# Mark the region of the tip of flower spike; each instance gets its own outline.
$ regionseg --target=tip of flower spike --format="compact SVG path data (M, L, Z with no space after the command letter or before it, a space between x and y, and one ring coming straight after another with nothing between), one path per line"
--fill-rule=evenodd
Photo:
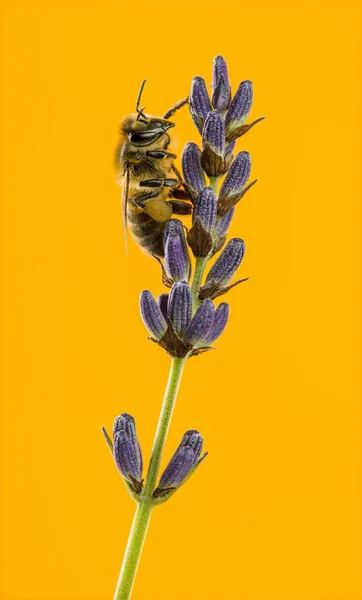
M213 65L212 90L213 90L212 101L213 107L223 113L227 110L231 100L231 90L229 82L228 72L226 62L222 56L218 55L214 60Z

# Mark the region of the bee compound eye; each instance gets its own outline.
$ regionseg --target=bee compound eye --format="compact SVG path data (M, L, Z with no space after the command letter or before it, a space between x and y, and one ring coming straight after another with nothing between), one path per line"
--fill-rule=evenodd
M155 142L161 136L163 132L158 130L150 130L146 131L135 132L128 135L130 143L136 146L143 146L149 145Z

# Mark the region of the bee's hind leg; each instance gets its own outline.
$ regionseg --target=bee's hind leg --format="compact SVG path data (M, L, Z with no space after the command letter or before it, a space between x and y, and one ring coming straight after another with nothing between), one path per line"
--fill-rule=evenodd
M182 215L188 215L192 213L192 205L187 202L180 200L169 200L168 202L172 207L173 214Z
M158 196L159 195L159 191L155 191L153 192L146 192L137 194L133 196L130 200L133 204L140 208L144 209L146 202L147 201Z

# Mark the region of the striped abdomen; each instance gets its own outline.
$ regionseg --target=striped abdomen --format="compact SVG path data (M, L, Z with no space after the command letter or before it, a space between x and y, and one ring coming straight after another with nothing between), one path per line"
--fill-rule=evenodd
M164 222L157 222L145 212L136 207L130 202L128 205L127 216L129 226L133 235L136 239L138 243L146 252L159 256L164 256L163 245L163 231L165 224Z

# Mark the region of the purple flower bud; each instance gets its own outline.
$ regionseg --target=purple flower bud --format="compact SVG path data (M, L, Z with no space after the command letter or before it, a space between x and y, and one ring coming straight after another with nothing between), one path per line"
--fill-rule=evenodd
M174 330L181 339L191 320L192 308L192 295L191 290L188 284L184 282L178 282L173 285L170 295L168 305L168 317L172 325Z
M184 435L179 445L162 475L155 495L161 495L163 490L170 490L179 487L199 460L203 444L203 439L197 430L189 430Z
M114 450L114 458L118 469L122 475L131 485L134 490L138 493L142 490L142 478L143 464L141 451L136 432L134 417L126 413L124 413L115 419L114 423L113 434L114 442L113 446Z
M215 153L219 156L224 156L225 148L225 136L224 121L221 113L216 110L208 113L204 126L202 134L203 149L207 146Z
M228 230L234 214L235 210L235 208L233 208L230 210L217 220L215 228L215 234L216 238L219 238L225 235Z
M237 92L232 100L226 115L225 122L227 134L244 124L248 116L251 109L253 96L252 82L247 80L240 83Z
M229 314L229 305L226 303L221 303L216 310L214 314L214 321L212 326L205 340L205 344L208 345L212 344L217 338L221 335L225 328L228 320Z
M215 227L216 217L216 198L215 193L211 187L205 187L198 195L194 207L192 223L195 224L197 218L200 220L201 224L205 230L211 233Z
M243 151L238 153L233 161L222 185L220 191L220 198L226 195L232 195L240 193L243 189L249 178L251 170L251 162L250 153Z
M167 311L169 296L167 293L164 293L160 295L157 300L159 307L164 318L167 319Z
M140 309L142 318L145 325L148 330L155 339L159 340L163 337L167 330L167 324L158 304L154 299L150 291L146 290L141 292L140 301Z
M245 245L243 240L239 238L232 238L229 242L220 255L208 273L206 280L206 284L211 281L224 286L230 281L240 264L245 253Z
M190 96L190 111L192 118L201 135L205 120L208 114L212 109L210 99L207 91L205 82L203 78L199 77L195 77L192 81Z
M214 307L213 302L209 299L205 299L200 305L196 311L185 333L184 338L185 343L193 345L193 346L202 342L207 336L212 326L214 317Z
M225 112L230 104L231 96L231 90L229 82L227 66L223 57L219 55L214 59L213 66L213 75L212 86L213 92L212 101L213 107L221 112Z
M188 142L185 147L182 156L182 168L185 182L197 195L206 185L204 173L201 166L201 151L196 143Z
M227 146L225 148L225 156L229 154L232 154L235 148L236 144L236 140L234 140L227 144Z
M166 224L164 230L164 250L165 256L164 261L164 265L167 276L174 281L187 281L190 275L190 267L191 265L186 242L183 224L180 220L174 219L170 219Z

